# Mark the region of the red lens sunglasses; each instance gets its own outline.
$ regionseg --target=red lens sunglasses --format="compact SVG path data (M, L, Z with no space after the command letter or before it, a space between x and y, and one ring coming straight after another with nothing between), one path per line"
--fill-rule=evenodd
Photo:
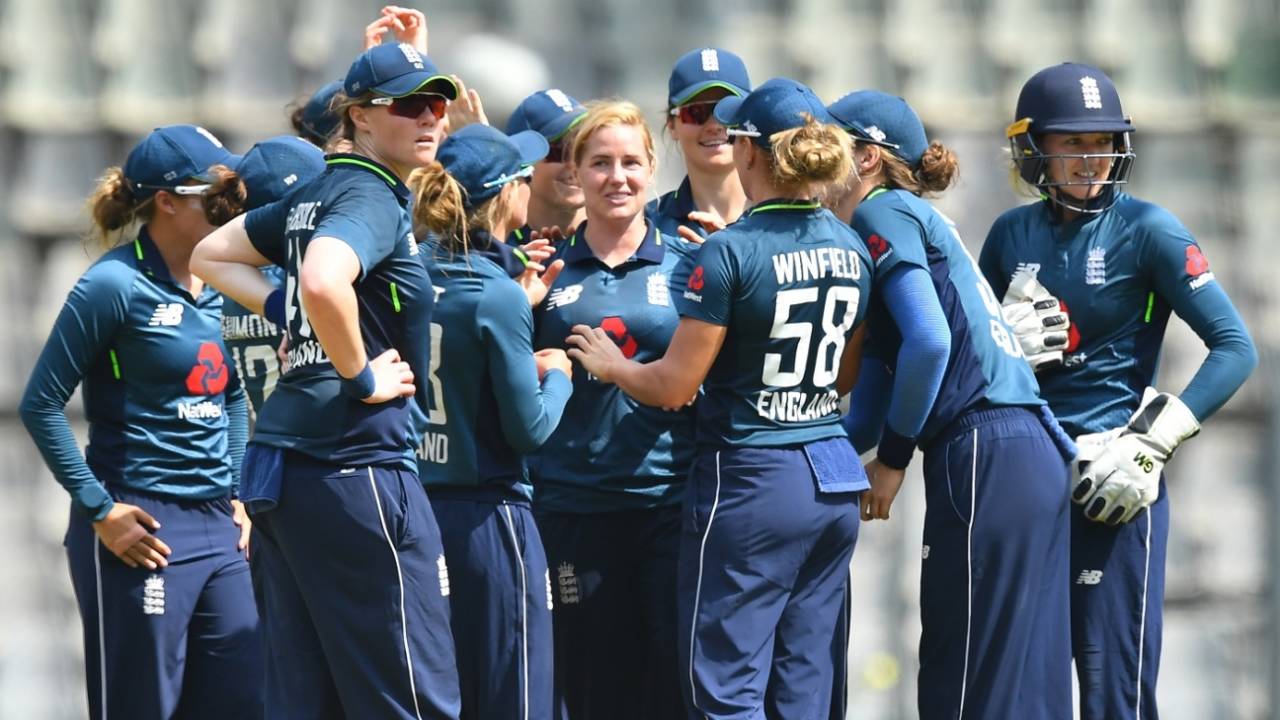
M685 104L670 110L670 115L675 116L683 123L694 125L702 125L712 118L715 105L719 101L700 101Z
M386 106L391 114L397 116L415 120L422 116L423 112L429 110L437 120L442 119L445 115L449 101L445 96L435 93L418 93L394 98L386 97L377 97L370 100L369 104Z

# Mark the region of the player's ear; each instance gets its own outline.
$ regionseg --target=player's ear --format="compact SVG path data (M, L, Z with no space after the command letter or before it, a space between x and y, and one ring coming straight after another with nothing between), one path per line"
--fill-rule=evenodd
M160 190L155 193L152 200L157 212L172 215L176 214L178 210L177 203L177 198L172 194L164 190Z
M370 131L370 126L367 112L367 108L359 105L351 106L347 111L354 126L358 130L366 133Z

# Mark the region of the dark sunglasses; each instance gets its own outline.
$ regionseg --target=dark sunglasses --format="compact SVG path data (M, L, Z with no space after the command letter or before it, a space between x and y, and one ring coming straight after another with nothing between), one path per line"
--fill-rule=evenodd
M449 100L445 96L435 93L417 93L394 98L386 97L376 97L370 100L368 104L386 106L391 114L401 117L417 120L428 108L437 121L445 116Z
M564 140L558 140L549 143L549 149L542 161L553 163L560 163L564 162L566 148L566 144Z
M714 108L718 101L700 101L685 104L670 110L670 115L678 117L681 122L686 124L699 125L705 124L713 115Z

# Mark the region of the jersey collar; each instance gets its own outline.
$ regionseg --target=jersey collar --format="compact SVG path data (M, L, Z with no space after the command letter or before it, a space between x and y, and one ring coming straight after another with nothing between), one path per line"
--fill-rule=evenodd
M132 245L138 268L146 275L156 280L174 283L172 276L157 247L149 235L148 227L144 224L139 230L138 236L134 239Z
M379 178L389 186L402 206L407 206L411 197L411 192L407 186L397 178L395 174L389 169L366 156L350 153L334 153L326 156L325 161L328 168L352 168L371 173Z
M692 198L691 181L687 175L677 189L663 198L659 205L658 210L664 215L672 218L681 223L690 223L689 214L698 210Z
M665 240L655 224L645 217L646 235L632 257L622 264L638 261L642 261L654 264L662 263L665 253ZM585 239L585 230L588 223L584 220L577 228L572 236L566 240L560 256L569 264L589 259L594 260L595 256Z
M812 212L822 207L817 200L790 198L774 198L757 203L748 211L748 215L753 216L759 213L771 213Z

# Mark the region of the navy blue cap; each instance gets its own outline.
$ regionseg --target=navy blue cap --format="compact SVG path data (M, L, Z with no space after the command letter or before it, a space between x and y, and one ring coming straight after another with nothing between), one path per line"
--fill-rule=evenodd
M248 211L280 199L292 188L322 173L325 169L324 152L308 141L294 136L282 135L258 142L246 152L235 169L246 185L247 195L244 210Z
M862 140L886 147L913 168L918 165L929 144L924 127L918 116L904 99L876 90L863 90L846 95L835 102L828 108L831 115L847 130Z
M701 48L689 52L677 60L669 79L669 105L673 107L683 104L702 91L714 87L721 87L736 96L744 96L751 91L750 79L744 62L737 54L718 48Z
M509 136L487 125L473 123L448 136L437 151L437 159L449 173L466 191L466 207L471 208L499 194L506 183L531 174L531 166L545 157L549 149L548 141L538 132L526 130Z
M133 195L139 199L148 197L158 190L174 187L192 179L207 182L212 179L206 173L213 165L222 164L234 169L239 163L241 158L229 152L213 134L202 127L183 124L156 128L133 148L127 157L123 170Z
M302 129L322 145L340 123L340 118L331 108L333 98L343 87L343 83L340 79L324 85L313 94L304 106L301 118Z
M832 124L836 122L830 115L822 102L809 87L788 78L774 78L764 83L744 97L725 97L718 102L714 110L716 120L730 129L730 134L743 134L750 133L757 145L767 148L771 147L769 138L777 132L801 126L805 123L804 114L810 115L819 122Z
M411 44L399 43L374 46L360 54L350 67L343 84L345 94L349 97L355 97L370 91L385 97L399 97L422 91L437 92L452 100L457 98L458 90L452 78L439 72L430 59L419 53Z
M1116 87L1110 78L1098 68L1084 64L1068 62L1046 68L1033 75L1021 89L1017 103L1015 122L1030 118L1029 131L1036 134L1051 132L1129 132L1134 130L1132 123L1124 114Z
M511 115L506 126L506 133L512 134L528 130L536 131L549 141L556 141L585 116L587 112L579 101L558 89L548 89L531 94L518 105Z

